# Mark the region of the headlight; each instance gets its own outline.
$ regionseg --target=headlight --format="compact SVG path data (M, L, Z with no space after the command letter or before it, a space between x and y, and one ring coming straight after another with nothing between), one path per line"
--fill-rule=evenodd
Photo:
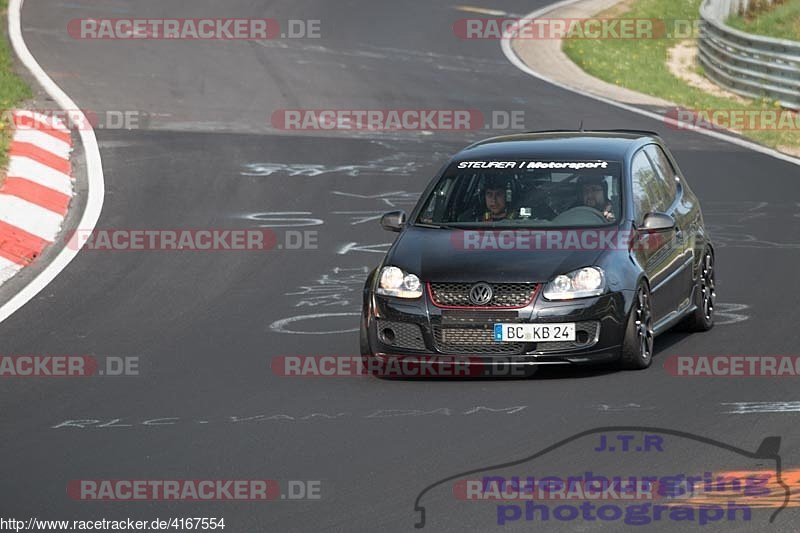
M403 298L418 298L422 296L422 289L420 280L416 275L406 273L399 268L391 266L381 269L379 284L376 290L377 294L392 296Z
M602 269L598 267L586 267L566 274L560 275L555 278L546 285L543 292L544 297L550 300L564 300L601 295L605 290L605 277Z

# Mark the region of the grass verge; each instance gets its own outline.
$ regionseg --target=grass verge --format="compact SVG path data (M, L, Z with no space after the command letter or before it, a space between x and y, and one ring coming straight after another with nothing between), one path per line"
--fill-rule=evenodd
M7 162L7 153L13 130L6 111L13 108L22 101L32 96L31 90L23 80L14 73L11 48L5 30L0 37L0 110L4 111L0 117L0 183L2 182ZM7 19L8 0L0 0L0 19L4 26Z
M779 38L800 41L800 0L788 0L768 9L764 9L752 14L746 14L729 18L726 22L730 26L745 32Z
M679 42L669 38L650 39L564 39L563 44L564 51L570 59L592 76L626 88L665 99L694 110L741 110L754 111L779 108L776 103L767 100L742 102L735 99L712 95L689 84L671 73L667 65L667 52ZM618 7L597 15L596 18L629 18L675 20L698 20L701 0L635 0L622 5L630 8L621 13ZM779 129L743 130L742 135L765 145L795 154L800 150L800 129Z

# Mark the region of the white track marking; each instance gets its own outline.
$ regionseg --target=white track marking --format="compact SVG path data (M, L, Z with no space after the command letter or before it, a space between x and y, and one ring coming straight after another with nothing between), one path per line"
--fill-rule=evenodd
M3 257L0 257L0 284L1 284L15 275L22 267L22 265L20 265Z
M777 402L740 402L722 403L727 409L726 414L744 414L767 413L775 413L800 412L800 401L779 401Z
M564 90L590 98L618 108L657 120L663 124L667 124L685 129L685 127L676 120L659 114L597 95L583 92L541 74L533 70L518 57L511 44L511 40L515 29L511 28L501 39L502 50L506 57L515 67L528 74ZM796 158L747 140L737 138L720 132L699 128L693 128L688 130L739 146L800 166L800 158ZM538 18L556 9L573 4L582 0L563 0L550 5L525 15L523 19L531 19Z
M10 177L21 177L62 193L68 195L72 195L72 179L66 174L60 172L46 165L42 164L27 157L17 156L11 156L7 176Z
M69 159L71 150L71 146L66 142L40 130L21 128L17 128L14 133L14 141L23 142L33 144L60 158Z
M358 332L360 328L355 328L339 330L319 331L302 331L289 329L288 325L298 322L309 320L313 322L317 322L321 319L325 319L333 317L359 317L362 315L358 312L348 312L346 313L323 313L295 316L278 320L274 322L270 325L270 329L277 332L291 334L316 335L322 335L342 333L349 333Z
M104 198L104 178L100 154L95 133L84 116L85 127L80 128L79 134L84 147L88 180L88 195L85 209L78 224L78 228L85 230L93 230L101 214ZM22 36L20 16L23 0L11 0L8 9L8 25L9 37L17 56L57 105L64 110L75 110L80 108L45 72L30 52ZM18 293L0 307L0 323L7 318L33 298L53 280L75 257L79 251L65 246L48 266Z
M13 195L0 193L0 220L52 243L60 230L63 220L63 216L43 207Z

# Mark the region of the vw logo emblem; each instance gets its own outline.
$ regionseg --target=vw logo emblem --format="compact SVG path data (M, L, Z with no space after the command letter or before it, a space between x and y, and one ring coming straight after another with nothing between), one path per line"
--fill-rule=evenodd
M482 306L488 304L493 299L493 291L491 286L486 283L478 283L473 285L469 294L469 299L472 304Z

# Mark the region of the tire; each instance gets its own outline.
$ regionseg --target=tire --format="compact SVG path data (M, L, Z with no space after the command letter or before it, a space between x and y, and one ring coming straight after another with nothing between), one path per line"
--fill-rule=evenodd
M620 366L625 369L640 370L648 368L652 364L654 339L652 324L652 314L649 289L646 285L641 285L637 290L627 323L620 361Z
M700 332L707 331L713 328L714 323L715 301L716 297L715 286L714 255L710 248L706 248L701 265L701 271L698 276L697 286L695 292L695 311L684 320L682 327L685 331L694 332Z

